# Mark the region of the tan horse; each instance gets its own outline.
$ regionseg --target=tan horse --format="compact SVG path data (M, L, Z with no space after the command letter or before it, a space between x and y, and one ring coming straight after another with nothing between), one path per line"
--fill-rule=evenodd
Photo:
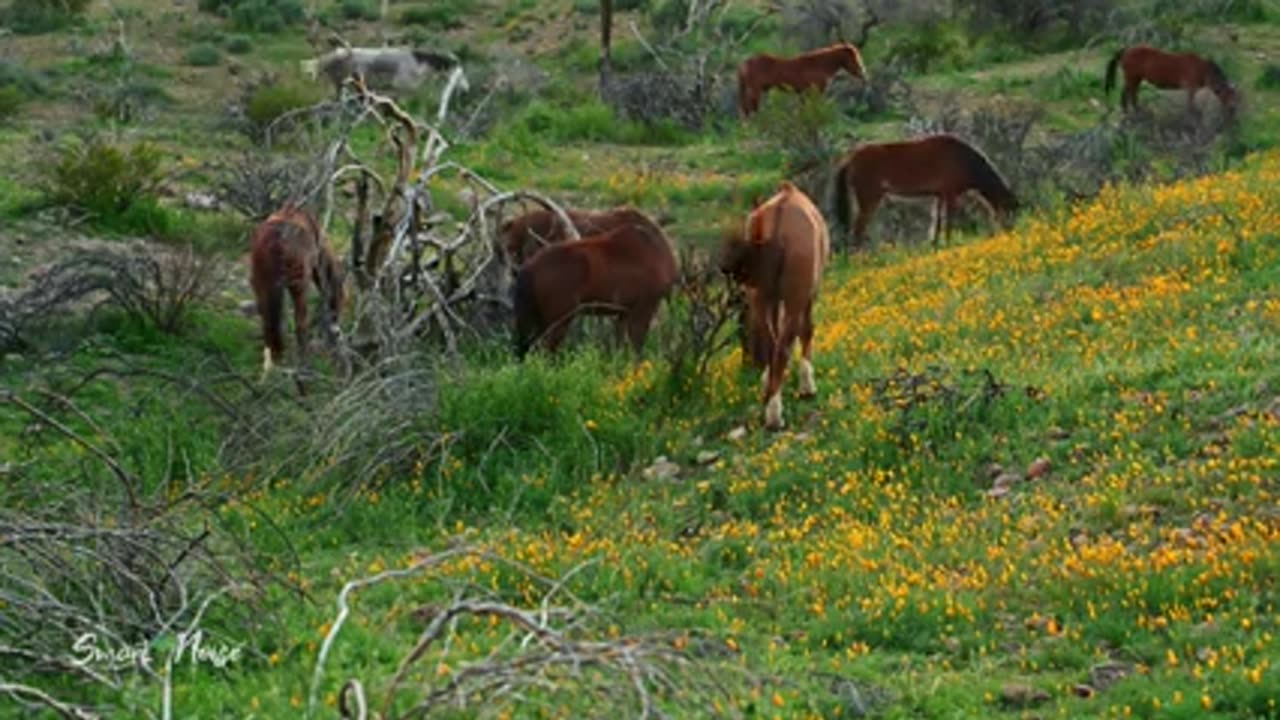
M1104 92L1110 93L1115 84L1117 68L1123 71L1124 85L1121 97L1122 110L1137 110L1138 88L1144 80L1161 89L1181 89L1187 92L1188 111L1196 114L1195 97L1200 89L1207 87L1217 96L1228 116L1234 115L1239 103L1239 94L1218 64L1193 53L1171 53L1147 46L1135 46L1119 50L1109 61L1106 70Z
M270 216L255 228L251 239L250 282L255 294L263 331L263 376L281 359L285 347L282 333L284 296L286 288L292 300L299 357L305 359L309 327L306 295L307 284L313 283L325 299L326 321L335 329L344 300L343 273L341 265L327 243L314 217L303 208L287 205Z
M766 428L776 430L784 426L781 390L794 341L801 341L800 397L810 397L817 394L811 356L813 331L812 312L824 268L830 254L829 232L819 210L805 194L789 182L783 182L777 194L750 212L741 232L729 235L722 249L720 268L732 278L748 287L750 336L763 333L763 337L749 337L749 349L754 357L758 351L768 358L763 380Z
M740 65L738 70L739 108L741 116L745 118L757 111L764 92L775 87L785 88L797 92L803 92L813 87L824 93L834 75L841 70L848 72L851 76L865 81L866 75L859 51L850 43L843 42L788 58L767 54L760 54L750 57Z

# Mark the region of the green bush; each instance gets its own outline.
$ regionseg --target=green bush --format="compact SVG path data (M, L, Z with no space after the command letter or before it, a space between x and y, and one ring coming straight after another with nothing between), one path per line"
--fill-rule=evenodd
M448 30L463 27L462 16L464 9L457 0L445 0L441 2L434 2L430 5L409 7L402 12L400 18L400 23L406 25L421 25L441 30Z
M1267 89L1269 90L1280 89L1280 63L1271 62L1264 66L1257 80L1257 86L1261 89Z
M92 214L99 219L117 218L125 216L141 203L154 200L163 172L163 159L159 148L144 142L125 148L97 138L92 138L64 146L55 162L46 170L45 193L52 203L75 208Z
M370 0L340 0L339 9L342 17L348 20L356 20L375 21L380 18L380 11L378 6Z
M46 94L48 90L48 81L42 74L34 72L25 67L20 61L7 59L0 59L0 86L14 86L23 92L27 96L37 96Z
M243 31L270 32L280 32L290 26L301 23L305 17L305 10L300 0L198 0L198 8L202 11L229 18L233 27Z
M16 32L22 34L36 34L50 32L64 28L82 16L92 0L13 0L2 14L3 25L7 25Z
M225 50L229 53L237 55L247 54L252 51L253 47L252 41L249 37L242 35L233 35L226 38L224 45Z
M915 26L911 32L894 37L891 42L887 60L903 64L910 69L923 73L941 69L953 69L962 67L967 63L970 41L963 29L950 22L932 21Z
M188 49L185 55L185 62L189 65L199 67L205 67L217 65L221 59L221 53L217 47L208 43L199 43Z
M314 87L289 83L262 86L251 93L246 108L246 116L257 130L264 130L273 121L287 112L312 105L320 99L318 92Z
M25 95L22 90L15 85L4 85L0 87L0 123L7 122L18 114L26 99Z
M568 143L573 142L604 142L632 145L671 145L680 144L688 140L690 134L669 121L648 125L619 118L610 107L596 100L589 100L567 108L551 105L543 101L535 101L527 106L515 123L529 135L544 142Z
M764 94L758 113L751 119L759 133L783 152L790 167L798 168L831 156L834 151L827 133L838 117L839 113L834 101L815 89L802 93L775 91Z

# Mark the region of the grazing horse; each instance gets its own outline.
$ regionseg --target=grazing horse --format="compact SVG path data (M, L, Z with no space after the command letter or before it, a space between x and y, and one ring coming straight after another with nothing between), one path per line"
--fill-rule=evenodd
M748 289L748 349L755 363L767 358L764 380L765 428L777 430L783 427L781 388L794 342L801 341L800 396L807 397L817 394L811 357L813 331L812 312L824 268L830 253L829 233L820 211L806 195L789 182L784 182L778 192L750 213L741 232L732 233L724 242L720 263L721 270Z
M335 329L344 299L344 274L340 263L327 243L315 219L307 210L287 204L256 227L251 237L250 278L263 328L263 377L282 359L284 348L282 329L285 290L289 293L293 304L295 332L300 360L305 358L308 338L308 310L306 298L307 283L314 283L325 300L323 318L328 322L330 331Z
M616 317L619 335L625 332L637 354L641 351L652 319L678 278L678 267L669 239L654 225L624 223L608 231L588 236L577 242L549 245L537 251L520 267L514 287L515 331L515 353L522 360L533 344L544 337L548 349L554 353L563 341L573 317L579 313Z
M1239 104L1239 93L1218 64L1193 53L1171 53L1147 46L1136 46L1121 49L1109 61L1106 70L1104 91L1109 95L1115 84L1117 67L1123 70L1124 86L1121 96L1122 110L1137 110L1138 88L1144 80L1161 89L1181 89L1186 91L1189 112L1196 114L1195 95L1201 88L1208 87L1218 97L1228 117L1233 116Z
M503 223L499 231L502 245L507 251L513 262L518 266L543 246L562 242L569 236L556 214L549 210L541 208L524 213ZM620 207L602 211L566 210L566 215L581 237L595 236L623 226L633 226L643 228L650 232L663 235L657 222L638 210L628 207Z
M867 239L867 229L873 214L886 195L935 198L934 221L931 231L935 245L945 233L949 239L951 229L949 219L961 195L975 189L988 208L1007 225L1019 206L1017 198L986 156L963 140L948 134L939 134L901 142L863 144L855 149L842 160L837 170L834 190L836 215L840 222L849 227L851 194L855 196L859 207L858 219L851 229L852 241L861 246Z
M815 50L790 58L785 58L769 54L760 54L750 57L738 67L739 108L741 116L745 118L758 110L762 94L771 88L780 87L800 92L813 88L824 93L832 77L842 69L854 77L865 81L866 76L859 52L852 44L842 42L827 47Z
M371 90L412 90L421 84L425 78L434 71L441 72L459 67L457 58L447 54L412 48L368 48L356 47L337 49L317 58L301 61L302 71L313 80L322 75L332 84L336 92L340 92L343 82L354 74L362 75ZM467 91L464 75L461 81L464 85L462 91Z

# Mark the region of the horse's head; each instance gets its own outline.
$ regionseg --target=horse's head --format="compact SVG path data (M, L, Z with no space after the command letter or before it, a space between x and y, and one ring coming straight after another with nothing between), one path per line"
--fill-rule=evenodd
M741 282L747 279L749 273L752 250L752 245L744 235L744 230L740 225L725 228L718 262L720 271L734 281Z
M859 51L855 46L848 42L844 42L838 45L842 60L842 67L852 76L865 82L867 80L866 73Z
M1234 118L1238 113L1241 103L1241 95L1236 86L1228 82L1215 89L1216 94L1223 106L1224 111L1228 118Z

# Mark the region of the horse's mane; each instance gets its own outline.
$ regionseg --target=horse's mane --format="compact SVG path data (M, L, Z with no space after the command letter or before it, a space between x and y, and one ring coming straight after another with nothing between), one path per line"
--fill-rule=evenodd
M459 64L459 60L450 54L418 49L413 49L411 52L416 61L430 65L434 70L439 71L449 69Z
M1001 204L1008 204L1007 210L1014 210L1017 204L1017 199L1008 182L987 155L977 147L955 135L948 133L941 136L947 138L963 151L966 156L970 171L975 181L979 183L979 191L985 197L988 191L993 192Z

